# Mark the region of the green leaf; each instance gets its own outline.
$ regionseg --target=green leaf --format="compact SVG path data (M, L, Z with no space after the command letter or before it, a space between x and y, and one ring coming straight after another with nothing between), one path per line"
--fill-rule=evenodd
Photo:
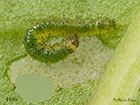
M101 36L100 38L107 46L103 44L96 44L99 46L98 48L110 47L115 49L124 35L126 31L128 26L133 19L134 14L135 16L135 11L140 7L139 0L30 0L32 1L26 0L0 0L0 77L1 75L0 82L0 104L2 105L6 104L7 105L15 105L19 104L24 105L28 105L19 95L14 92L15 84L11 82L11 79L7 73L9 69L9 64L15 60L23 58L27 54L24 48L23 41L24 35L26 31L30 26L32 22L34 22L39 19L49 17L49 16L62 18L66 17L67 18L81 18L85 19L90 17L91 18L100 17L98 16L104 17L108 17L115 20L115 22L121 26L121 27L114 31L106 35L108 36ZM52 105L56 104L61 105L86 105L93 90L96 85L96 81L86 81L85 83L79 84L69 89L58 89L55 95L50 100L46 100L43 102L37 104L39 105ZM7 102L6 99L8 97L17 97L18 101L11 101ZM87 59L86 62L98 62ZM94 65L89 65L87 69L88 69ZM119 78L119 73L118 73L118 79L116 76L116 82ZM101 62L104 59L100 58ZM76 61L78 62L82 60L81 59ZM126 65L126 62L123 63ZM138 72L133 72L136 73Z

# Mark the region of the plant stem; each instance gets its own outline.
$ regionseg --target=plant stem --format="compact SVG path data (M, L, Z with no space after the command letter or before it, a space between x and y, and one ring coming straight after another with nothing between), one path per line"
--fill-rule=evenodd
M114 55L111 61L107 66L107 67L106 71L101 80L89 102L89 105L130 105L136 100L140 85L140 10L138 10L138 11L134 17L132 23L129 27L127 32L125 36L122 40L120 44L116 50Z

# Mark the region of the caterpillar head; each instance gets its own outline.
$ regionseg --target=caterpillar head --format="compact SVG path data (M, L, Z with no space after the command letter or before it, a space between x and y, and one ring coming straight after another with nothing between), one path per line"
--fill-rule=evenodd
M64 45L67 46L69 52L71 53L75 52L76 49L79 45L79 41L77 35L74 35L69 38L63 39L62 42L64 42Z
M71 40L72 44L76 46L76 49L79 45L78 35L77 37L77 35L73 35L70 40Z
M74 34L70 39L70 43L71 43L68 47L68 49L70 52L71 53L75 52L76 48L80 45L79 44L78 36Z

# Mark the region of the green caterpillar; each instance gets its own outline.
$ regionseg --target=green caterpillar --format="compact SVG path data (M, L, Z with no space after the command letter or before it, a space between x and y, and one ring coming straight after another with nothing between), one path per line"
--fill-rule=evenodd
M67 57L72 53L75 52L75 51L79 44L78 37L80 36L100 34L108 32L114 29L115 29L115 21L111 19L107 18L98 18L96 19L90 19L86 20L78 19L80 20L68 19L51 19L43 20L39 23L37 24L33 27L27 30L26 34L25 35L24 43L27 53L35 59L36 59L42 62L51 63L57 62ZM54 43L54 44L48 42L55 37L56 38L59 36L63 36L64 38L62 41Z

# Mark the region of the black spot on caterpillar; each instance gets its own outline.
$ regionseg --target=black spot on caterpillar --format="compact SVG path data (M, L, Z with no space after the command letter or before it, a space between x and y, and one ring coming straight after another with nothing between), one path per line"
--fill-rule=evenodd
M32 27L33 28L28 29L25 35L24 43L27 53L35 59L36 59L42 62L51 63L57 62L65 58L75 51L79 44L78 37L87 35L90 36L92 35L105 33L110 31L114 29L116 25L114 20L113 19L105 18L98 18L96 19L90 19L86 20L78 19L80 20L60 19L51 19L43 20ZM57 36L63 36L64 38L62 41L54 43L54 44L48 42L52 39L55 38L59 37Z

